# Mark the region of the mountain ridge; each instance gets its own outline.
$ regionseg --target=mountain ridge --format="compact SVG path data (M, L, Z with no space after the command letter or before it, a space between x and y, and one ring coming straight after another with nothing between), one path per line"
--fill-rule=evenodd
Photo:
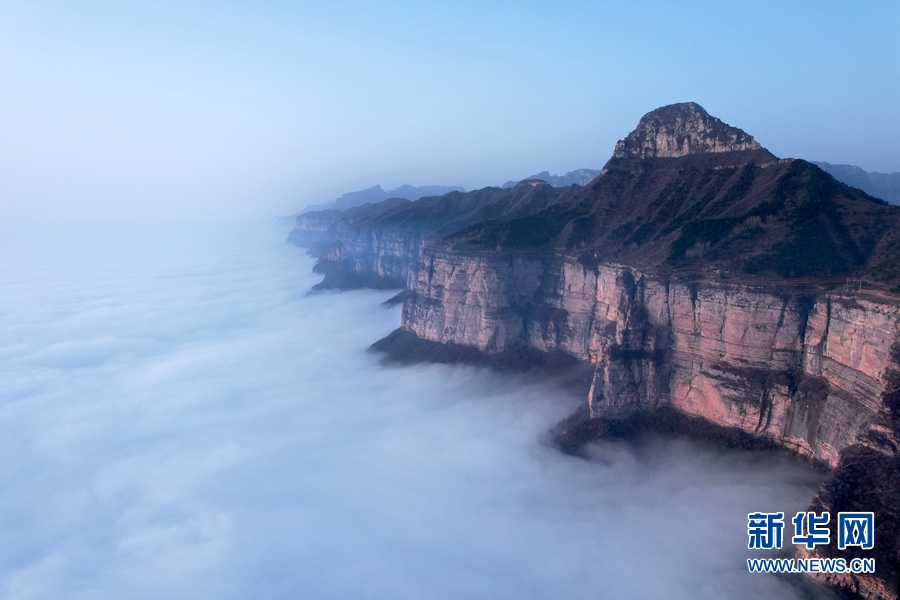
M686 103L651 111L617 146L599 177L562 195L544 181L527 180L510 189L488 188L469 193L465 211L453 200L455 194L393 206L366 205L373 214L337 221L323 232L321 265L338 265L346 280L324 278L334 287L390 284L405 288L400 329L372 346L394 360L478 362L497 366L570 365L589 376L579 380L586 401L578 413L555 429L561 447L571 451L588 441L643 423L662 423L663 431L712 436L730 447L780 447L805 457L830 473L809 510L875 512L876 574L812 575L847 597L897 600L900 550L900 285L900 209L839 181L811 162L775 157L748 134L706 114L698 104ZM528 206L522 213L505 209L497 219L479 211L479 203L509 195L505 208ZM511 199L542 194L546 201L521 204ZM818 547L812 555L830 558L837 549ZM316 226L310 221L292 232L298 236Z
M406 184L386 192L379 184L366 189L345 193L337 199L328 202L307 206L300 212L287 218L293 218L304 213L323 210L337 210L341 211L368 203L377 203L392 198L400 198L412 201L428 196L438 196L453 191L466 191L460 186L422 186L418 187Z
M522 181L533 180L542 180L555 187L565 187L574 184L582 186L586 185L600 174L600 170L584 169L584 168L568 172L563 175L552 175L547 171L536 174L517 181L508 181L500 187L507 188L513 187Z
M488 187L470 192L453 191L443 195L422 198L414 202L394 198L341 211L329 210L311 212L297 216L295 227L287 238L289 242L310 248L309 252L319 258L314 270L327 276L316 289L332 288L348 289L358 287L395 288L405 286L409 277L418 267L419 252L423 246L477 222L502 220L532 214L563 200L580 186L555 187L542 180L526 180L511 188Z
M858 166L842 164L834 164L817 161L810 161L842 182L862 190L872 196L886 201L894 205L900 205L900 172L889 173L868 172Z
M599 178L563 203L524 218L476 224L447 238L445 243L454 248L486 249L491 248L530 249L571 254L584 261L628 263L643 269L682 270L714 270L731 275L760 275L791 278L867 276L896 285L900 272L891 268L883 247L893 243L900 220L900 210L838 181L811 163L798 159L778 159L747 134L707 115L699 105L691 103L658 109L644 116L636 129L619 143Z

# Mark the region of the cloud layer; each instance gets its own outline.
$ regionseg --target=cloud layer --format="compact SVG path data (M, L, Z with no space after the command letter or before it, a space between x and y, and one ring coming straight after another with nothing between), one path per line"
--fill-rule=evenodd
M398 325L398 310L380 307L387 293L305 294L317 278L310 273L311 260L270 230L252 231L252 235L194 238L163 232L109 240L99 237L20 243L0 272L0 457L0 596L7 598L173 599L288 598L494 599L499 598L791 598L794 592L774 577L746 574L746 513L756 510L799 510L809 502L818 480L809 472L773 457L722 455L683 441L652 441L637 447L622 443L597 445L588 461L563 455L541 441L546 430L574 409L579 400L546 382L447 365L385 369L365 348Z

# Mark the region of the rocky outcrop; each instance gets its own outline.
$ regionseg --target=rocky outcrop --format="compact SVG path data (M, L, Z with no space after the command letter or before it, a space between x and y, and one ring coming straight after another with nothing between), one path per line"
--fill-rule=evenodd
M817 288L780 285L762 286L715 280L687 281L613 264L591 264L568 257L549 257L540 253L462 252L446 247L426 248L403 310L401 329L433 343L477 348L488 356L525 350L568 355L593 366L593 377L585 395L589 420L617 419L665 408L767 439L836 470L816 502L834 510L878 510L885 550L878 577L847 575L827 582L868 598L896 598L896 586L883 578L897 572L900 531L897 526L897 507L888 496L883 507L859 501L860 487L889 484L872 480L875 471L900 476L900 429L894 416L900 405L900 367L892 363L890 349L900 335L900 305L889 300ZM859 461L870 467L860 475Z
M597 366L586 402L593 417L619 416L634 411L668 406L722 425L773 438L800 453L835 467L841 449L858 442L882 407L881 402L888 350L900 330L900 308L893 304L831 292L784 288L771 288L714 281L693 282L642 273L625 266L602 264L591 266L572 259L549 260L539 255L487 253L460 254L448 249L435 248L425 252L403 312L401 327L424 340L473 346L487 353L499 353L520 345L544 352L559 351Z
M762 147L750 135L739 129L727 125L717 118L710 116L700 105L691 102L666 106L646 114L640 121L637 128L615 145L614 158L641 157L675 158L693 154L758 150Z
M361 226L331 231L326 242L319 245L317 249L319 260L314 268L315 272L325 275L323 282L317 285L317 289L351 289L365 287L380 289L402 288L407 287L407 279L418 265L420 249L423 243L427 243L430 237L417 230L386 230L376 227Z
M581 426L614 423L662 413L796 452L834 472L813 503L831 510L875 510L882 567L875 576L852 575L827 581L848 594L869 598L896 598L900 552L900 351L891 352L900 334L899 280L900 210L837 181L814 165L801 160L779 160L742 131L724 124L689 102L654 110L621 142L599 176L586 187L559 190L542 181L527 180L508 190L493 188L423 200L356 218L339 217L327 227L317 268L334 287L406 285L401 328L375 347L425 358L425 349L439 360L465 360L481 355L494 365L540 362L560 365L573 360L591 372L584 384L585 406ZM869 293L841 291L847 277L870 277L878 282Z
M448 234L464 230L475 223L496 222L528 216L561 202L570 197L581 186L555 187L541 180L526 180L509 189L487 188L466 193L456 192L411 202L401 199L391 199L374 204L367 204L343 212L323 211L301 215L289 237L290 242L310 248L310 252L320 258L314 269L326 277L316 288L350 289L360 287L389 288L406 287L409 278L414 276L419 263L419 250Z
M313 248L314 254L321 243L334 239L337 231L341 229L346 230L350 224L373 219L389 211L394 210L411 203L410 201L402 198L392 198L375 203L368 203L342 210L324 210L302 213L295 218L294 227L289 234L288 242L301 247Z

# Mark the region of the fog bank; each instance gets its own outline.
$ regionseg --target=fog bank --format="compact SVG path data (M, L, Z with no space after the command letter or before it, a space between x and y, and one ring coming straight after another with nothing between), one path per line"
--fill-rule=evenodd
M655 441L636 447L619 442L596 445L589 461L561 454L543 440L546 430L575 409L580 399L549 382L458 366L384 367L366 348L399 324L399 310L379 306L392 292L306 293L321 278L311 273L312 261L274 229L248 228L239 233L156 231L45 238L23 235L3 241L8 260L0 267L0 457L0 596L7 598L310 598L472 599L521 598L794 598L796 593L775 577L746 574L746 513L758 510L798 511L809 503L819 479L804 469L776 457L717 453L686 441Z

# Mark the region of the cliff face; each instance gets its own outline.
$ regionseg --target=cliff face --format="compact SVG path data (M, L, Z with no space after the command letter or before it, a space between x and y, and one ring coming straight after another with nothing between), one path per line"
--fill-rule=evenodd
M618 142L614 151L614 158L625 158L630 156L642 158L657 157L679 157L694 154L760 150L762 146L742 130L727 125L717 118L711 116L698 104L690 102L671 105L648 113L640 121L637 128L624 139Z
M341 229L345 230L353 223L363 222L373 219L386 212L397 209L411 203L410 201L402 198L392 198L375 203L369 203L343 210L324 210L302 213L296 217L294 227L289 234L288 242L301 247L311 248L314 253L322 249L324 243L334 240L337 231Z
M402 328L424 340L474 347L491 354L518 347L566 354L596 366L587 402L591 417L610 417L667 406L714 423L767 438L835 467L841 450L863 440L885 407L881 399L889 350L897 337L900 312L886 293L865 298L835 291L836 277L898 263L893 247L899 211L838 182L808 162L776 159L743 131L724 124L693 102L660 108L644 116L636 129L618 144L602 175L567 201L525 218L476 225L425 249L404 310ZM790 277L816 277L802 286ZM769 278L769 285L759 285L761 274Z
M487 188L466 193L456 192L411 202L401 199L391 199L374 204L368 204L342 212L326 211L301 215L289 237L290 242L310 248L311 253L320 258L314 270L327 276L317 287L345 289L359 287L389 288L407 286L409 277L415 277L421 248L450 233L457 232L477 223L502 221L534 214L569 198L580 186L554 187L541 180L526 180L509 189Z
M888 350L900 330L900 309L895 305L837 294L782 290L714 282L694 283L641 273L628 267L602 264L593 268L572 259L548 260L537 255L464 254L437 247L425 252L403 314L401 328L424 340L472 346L491 354L522 346L545 352L559 351L597 366L587 401L593 417L618 416L631 411L668 406L722 425L773 438L784 445L835 467L841 449L857 442L880 412Z
M298 246L309 248L309 253L319 258L315 271L326 275L326 281L318 287L354 288L363 287L388 288L405 286L408 269L417 263L421 237L420 232L414 230L388 231L383 227L373 223L381 215L411 205L410 201L400 198L392 198L375 204L369 203L343 211L328 210L305 213L298 216L293 229L289 234L288 241Z
M836 180L805 160L778 160L745 133L710 116L690 102L653 111L621 142L600 176L585 187L560 191L542 182L524 181L508 191L494 188L424 200L357 218L341 217L328 226L317 269L333 281L378 286L387 281L410 290L404 302L400 333L378 343L410 354L428 347L438 356L536 357L564 355L589 367L593 375L585 390L586 422L595 424L664 408L786 447L834 469L812 504L816 510L875 511L878 574L824 578L848 594L869 598L896 598L900 558L900 304L900 211ZM869 292L847 293L840 288L849 277L868 277L877 282ZM835 548L819 548L815 551L825 556Z
M814 511L875 511L878 549L861 557L877 557L877 575L823 575L815 576L852 597L897 598L900 551L900 304L883 298L787 286L761 286L714 281L695 282L641 272L627 266L611 264L590 265L571 258L546 256L539 253L463 252L447 247L426 248L403 310L401 329L427 341L473 347L491 355L524 348L550 353L562 352L592 365L594 375L585 396L590 420L614 419L667 407L721 426L761 436L831 467L834 471L813 502ZM826 546L813 552L820 556L848 556Z
M322 240L327 238L328 232L331 225L338 217L341 212L332 210L324 210L298 215L295 220L293 229L289 232L288 242L301 247L310 247Z
M417 230L386 230L375 227L360 226L341 228L330 231L327 241L318 247L319 260L313 270L326 276L325 280L317 287L347 289L361 287L384 288L407 288L407 278L418 266L420 247L430 239Z

